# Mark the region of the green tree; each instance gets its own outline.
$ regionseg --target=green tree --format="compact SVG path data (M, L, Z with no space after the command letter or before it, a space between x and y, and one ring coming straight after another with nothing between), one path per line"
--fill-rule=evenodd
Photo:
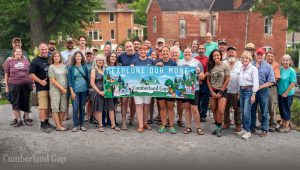
M264 16L272 16L276 14L277 12L281 12L284 16L288 18L289 22L289 27L288 27L290 31L294 31L299 32L300 30L300 16L299 18L300 10L300 1L298 0L255 0L255 6L254 10L261 13Z
M101 0L84 0L86 1L78 0L11 0L9 1L1 0L0 4L1 8L0 13L0 48L10 48L9 40L16 36L20 36L23 40L25 48L31 47L32 48L37 46L41 42L47 42L50 38L57 39L61 36L69 35L76 38L78 35L82 34L92 15L92 11L101 7Z
M173 81L169 79L168 78L165 82L165 86L171 87L172 85L173 87Z
M147 16L145 12L148 4L149 2L149 0L136 0L128 6L131 7L129 8L136 10L134 17L134 19L135 23L143 25L146 25L147 23Z

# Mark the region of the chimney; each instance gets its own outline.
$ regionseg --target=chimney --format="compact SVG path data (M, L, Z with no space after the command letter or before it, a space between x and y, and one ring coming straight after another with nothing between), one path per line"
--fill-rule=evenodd
M125 3L117 3L117 9L124 9L126 5Z
M243 0L233 0L233 8L236 9L240 8L241 4L242 6Z

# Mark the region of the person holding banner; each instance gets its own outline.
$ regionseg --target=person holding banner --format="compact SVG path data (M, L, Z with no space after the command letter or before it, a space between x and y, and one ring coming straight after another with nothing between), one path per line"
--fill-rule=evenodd
M111 123L111 129L118 131L120 131L120 128L115 125L115 118L114 109L115 107L113 98L104 98L104 94L105 94L103 86L104 71L105 63L105 58L102 56L96 56L95 61L94 59L91 74L90 83L94 91L93 92L94 94L92 95L93 97L92 112L97 114L99 125L98 131L100 132L104 132L104 130L102 122L102 113L103 111L107 111L109 112L109 116Z
M158 101L160 109L160 113L162 124L160 127L159 132L162 133L167 131L166 127L167 121L167 113L168 111L169 121L170 127L168 131L172 134L174 134L176 133L176 129L174 127L174 103L175 99L173 98L156 98ZM174 61L170 59L170 49L166 46L165 45L162 49L163 58L156 61L156 65L159 66L177 66L177 63Z
M186 123L186 127L183 132L184 134L188 134L192 132L191 126L191 122L192 116L193 116L196 126L198 135L204 135L205 132L202 129L200 125L200 117L198 109L199 99L199 83L198 80L195 86L195 99L183 99L184 108L185 108ZM192 49L188 47L184 51L184 57L183 59L179 61L178 66L187 66L196 67L196 72L198 76L198 78L196 79L204 80L204 76L202 64L197 60L192 57Z
M136 107L137 116L138 122L138 126L137 131L141 133L145 132L144 131L144 129L149 130L153 129L147 124L147 122L149 114L151 99L151 97L147 96L134 96L134 100ZM140 53L140 57L132 61L131 66L151 66L155 65L155 61L147 57L147 46L143 45L140 48L139 55Z
M133 43L131 41L127 41L125 44L125 53L123 53L118 57L118 61L119 65L124 66L130 66L133 60L137 59L139 56L139 54L134 51ZM121 100L122 105L121 107L122 117L122 130L127 130L126 120L126 116L128 104L128 102L133 100L133 98L130 98L125 97L121 98ZM133 104L131 104L130 107L130 120L132 123L135 113L135 109Z
M211 133L219 137L223 136L221 134L222 126L224 115L224 111L227 99L227 90L226 90L229 83L230 77L230 69L228 65L223 63L222 60L222 52L216 49L211 52L211 53L209 57L207 81L207 84L210 91L211 96L210 99L210 103L211 109L213 113L216 127L215 128Z

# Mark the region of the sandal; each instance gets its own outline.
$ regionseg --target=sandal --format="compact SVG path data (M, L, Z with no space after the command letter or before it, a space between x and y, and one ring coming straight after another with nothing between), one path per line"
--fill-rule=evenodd
M182 122L184 121L179 121L178 119L177 124L179 127L185 127L184 123Z
M188 134L192 132L192 129L187 127L188 128L185 128L183 132L184 134Z
M30 119L24 119L24 121L25 125L29 126L33 126L33 123L28 120Z
M159 133L163 133L167 131L166 130L165 126L163 126L161 125L159 130L158 131Z
M116 127L112 127L110 128L116 131L120 131L121 129L119 127L115 126Z
M154 119L154 121L160 121L160 119L157 115Z
M197 131L198 135L204 135L206 133L201 129L203 128L197 128Z
M170 127L169 129L169 133L174 134L176 133L176 129L174 127Z
M98 128L98 132L104 132L104 128L102 126Z
M152 124L153 122L150 118L147 122L147 124Z

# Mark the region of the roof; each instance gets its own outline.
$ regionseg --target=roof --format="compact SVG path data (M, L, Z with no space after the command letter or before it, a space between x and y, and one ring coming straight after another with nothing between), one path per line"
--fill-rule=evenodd
M241 0L243 1L241 5L239 5L241 6L235 9L234 6L234 0L215 0L211 8L211 11L249 11L253 6L255 2L255 0Z
M157 0L158 4L160 7L161 11L198 11L209 10L211 5L214 0ZM150 0L148 6L146 10L146 14L147 13L153 0Z
M118 4L117 0L102 0L102 5L103 9L99 10L95 10L95 12L134 12L134 10L130 9L128 6L128 4L122 4L121 7L118 8L117 5Z

